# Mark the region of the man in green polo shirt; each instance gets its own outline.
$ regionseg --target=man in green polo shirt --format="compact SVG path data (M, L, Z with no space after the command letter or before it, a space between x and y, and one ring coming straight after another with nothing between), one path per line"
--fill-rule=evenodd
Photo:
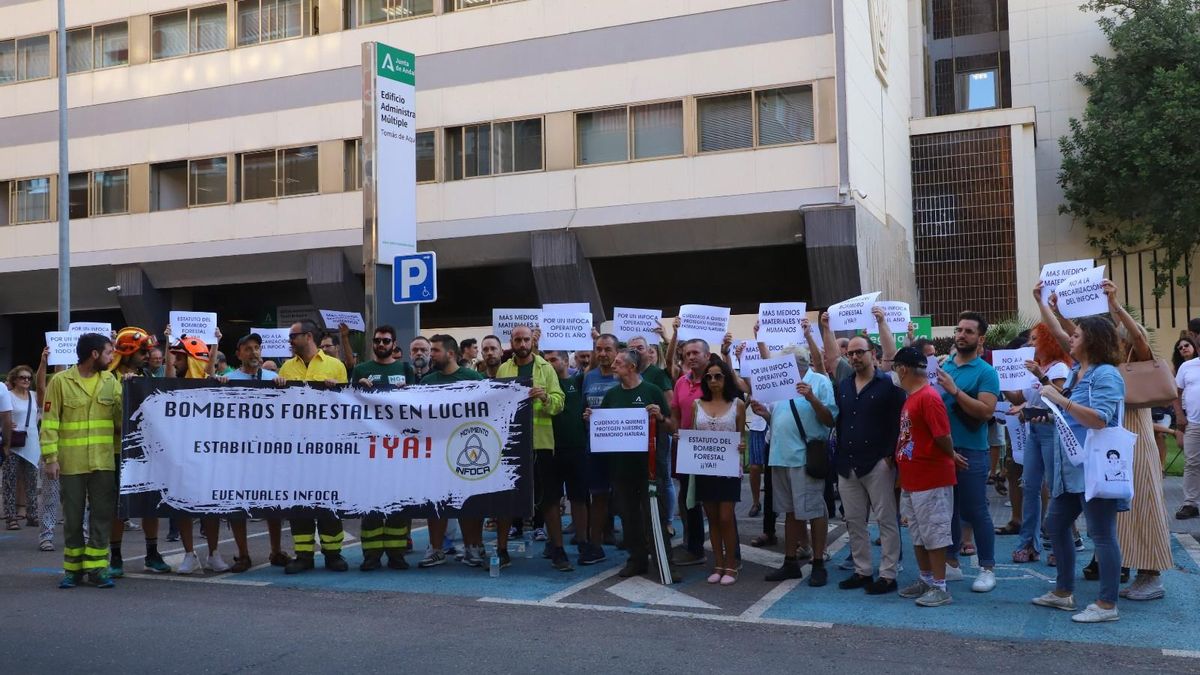
M375 329L372 346L374 359L357 364L350 379L351 383L364 388L373 388L379 385L387 385L398 387L416 383L415 372L410 364L396 358L394 350L396 343L396 331L391 325L382 325Z

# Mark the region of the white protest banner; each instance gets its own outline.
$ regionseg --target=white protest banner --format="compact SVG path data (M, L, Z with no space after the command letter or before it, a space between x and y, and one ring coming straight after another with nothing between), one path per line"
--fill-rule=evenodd
M76 347L79 336L67 331L50 331L45 333L46 344L50 350L47 365L56 366L60 365L71 366L77 363Z
M647 452L649 447L649 412L643 408L598 408L591 411L589 428L590 448L592 453L625 452Z
M92 333L99 334L105 337L112 338L112 327L110 323L100 322L70 322L68 328L68 332L74 336L76 340L83 334Z
M738 478L741 474L741 462L738 447L741 442L741 434L734 432L694 430L680 430L679 435L676 472L682 474L701 475Z
M200 384L193 380L136 378L127 384L126 432L120 476L122 494L146 493L170 507L193 513L224 513L257 508L321 507L350 513L393 512L407 508L459 508L470 497L475 508L488 508L487 501L518 489L518 467L532 449L527 387L510 382L477 381L385 391L325 390L304 386L289 387ZM489 505L511 510L518 502L506 502Z
M758 338L766 342L779 342L791 344L804 344L802 323L806 316L806 302L784 302L782 303L760 303L758 317Z
M1058 310L1064 318L1075 318L1108 313L1108 299L1102 288L1105 266L1101 266L1081 272L1062 281L1056 290Z
M1062 449L1070 462L1074 465L1078 466L1082 464L1085 457L1083 448L1058 407L1047 398L1043 397L1041 402L1052 412L1056 429Z
M999 377L1000 391L1020 391L1033 386L1037 381L1036 377L1025 367L1026 360L1034 360L1034 347L1027 347L1011 350L993 350L992 355L992 364Z
M654 330L661 327L662 310L614 307L612 331L614 335L624 343L635 337L644 337L649 345L656 345L660 343L660 337Z
M751 394L753 399L762 403L771 403L788 400L797 396L796 387L801 380L795 357L790 354L761 361L751 367L747 376L752 388Z
M492 333L500 338L502 345L506 347L510 344L512 328L523 325L532 329L540 327L541 309L492 309Z
M1056 262L1043 265L1039 278L1042 283L1041 298L1042 303L1048 303L1049 296L1053 293L1061 282L1070 277L1094 267L1094 262L1090 259Z
M938 373L940 369L940 365L937 356L927 356L927 366L926 370L929 385L935 388L940 394L945 391L938 382Z
M544 304L542 308L543 312L576 313L591 313L590 303L584 303L552 303Z
M875 306L882 308L885 314L885 322L889 329L895 334L902 334L907 333L909 324L911 320L910 307L908 303L897 301L880 301L875 303ZM873 325L871 329L872 331L879 326L872 315Z
M332 330L338 330L341 324L345 324L350 330L365 332L366 328L365 322L362 314L357 312L329 310L319 310L323 322L326 328Z
M680 324L677 335L679 343L694 339L704 339L713 353L719 350L727 332L730 312L729 308L700 305L682 305L679 312Z
M252 328L251 332L259 335L262 339L261 351L260 356L264 358L291 357L292 355L290 344L290 328Z
M881 293L873 292L854 297L831 306L828 310L830 328L835 331L844 330L869 330L877 325L871 311Z
M556 350L571 351L592 349L593 341L591 336L592 326L592 314L588 312L563 312L543 310L541 314L541 334L538 347L544 350Z
M194 312L172 311L168 313L173 339L180 339L184 336L199 338L209 345L214 345L218 342L215 335L217 327L217 314L209 312Z
M752 340L745 340L734 344L735 356L739 344L744 346L741 351L740 357L737 357L738 365L738 372L745 377L749 375L750 368L754 365L761 363L764 360L761 355L756 341ZM767 344L768 354L777 354L793 343L772 343Z

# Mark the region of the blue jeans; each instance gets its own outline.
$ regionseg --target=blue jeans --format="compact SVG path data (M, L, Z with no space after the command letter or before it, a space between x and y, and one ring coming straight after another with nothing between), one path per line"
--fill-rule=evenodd
M1041 538L1042 504L1042 488L1045 482L1045 468L1052 459L1055 429L1054 425L1037 423L1029 425L1022 476L1023 500L1022 519L1017 550L1028 548L1041 553L1043 548Z
M1075 584L1075 551L1073 539L1072 525L1081 512L1086 516L1088 534L1094 545L1099 568L1100 593L1099 600L1115 604L1118 599L1119 583L1121 572L1121 554L1116 535L1117 510L1118 500L1096 498L1086 502L1082 493L1063 493L1051 500L1045 524L1057 557L1056 590L1073 592Z
M956 452L964 456L968 462L968 469L957 471L957 484L954 489L955 499L952 520L952 536L953 544L946 558L951 561L957 561L962 542L962 529L960 521L964 520L972 524L978 557L979 566L983 568L992 568L995 564L995 536L986 493L988 472L990 459L988 450L974 450L955 448Z

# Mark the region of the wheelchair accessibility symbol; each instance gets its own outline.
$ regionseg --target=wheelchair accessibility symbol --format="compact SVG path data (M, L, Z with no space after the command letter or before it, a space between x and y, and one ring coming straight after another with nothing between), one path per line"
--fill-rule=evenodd
M467 480L480 480L492 474L499 467L502 451L499 433L487 424L479 422L470 422L459 427L451 436L447 445L447 461L451 469L460 477Z

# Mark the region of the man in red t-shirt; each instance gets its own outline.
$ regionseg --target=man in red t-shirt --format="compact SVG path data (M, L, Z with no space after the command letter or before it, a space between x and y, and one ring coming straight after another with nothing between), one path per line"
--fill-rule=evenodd
M929 386L926 371L926 357L911 346L897 351L892 365L908 395L902 409L896 459L901 485L901 513L907 519L921 578L898 593L902 597L914 599L918 606L933 607L951 603L952 599L946 588L945 569L947 548L952 545L951 526L954 499L953 487L956 483L956 463L965 461L954 452L947 410L938 392Z

